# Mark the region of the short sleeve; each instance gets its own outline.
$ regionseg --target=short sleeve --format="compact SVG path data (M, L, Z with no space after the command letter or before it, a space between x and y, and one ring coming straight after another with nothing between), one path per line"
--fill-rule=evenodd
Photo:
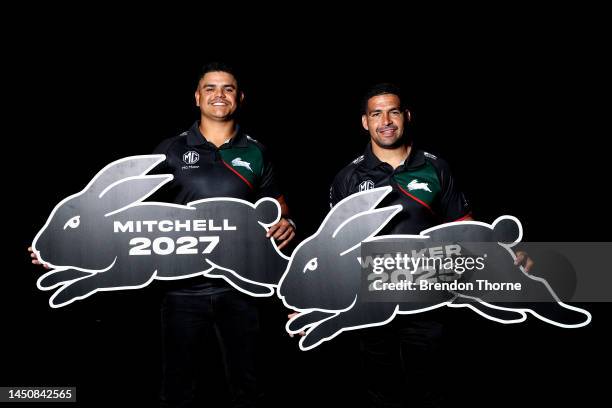
M471 207L464 194L459 187L449 168L448 164L440 159L438 159L439 176L442 190L441 193L438 212L444 222L448 222L457 221L465 217L471 213Z

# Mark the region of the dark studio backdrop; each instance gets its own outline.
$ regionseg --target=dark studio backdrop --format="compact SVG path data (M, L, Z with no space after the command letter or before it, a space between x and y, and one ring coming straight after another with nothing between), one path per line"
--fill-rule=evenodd
M5 84L8 111L3 138L3 184L5 240L9 261L3 269L1 386L75 385L80 406L126 401L141 406L155 406L160 378L159 283L142 290L98 294L55 311L46 304L51 293L40 292L34 284L42 269L30 265L26 248L57 202L84 187L97 171L116 158L149 153L161 140L186 130L199 115L192 98L199 68L206 60L223 59L234 63L242 73L247 98L242 121L247 130L270 149L301 240L315 231L328 210L328 187L335 173L361 153L368 139L360 124L360 97L365 87L377 81L396 81L405 88L415 121L408 129L418 146L446 158L471 202L477 219L490 222L503 213L515 215L524 223L526 241L607 241L607 157L602 139L609 134L601 124L609 102L600 102L604 89L601 43L596 35L570 29L454 32L428 41L386 41L339 34L322 40L306 39L278 40L278 33L248 42L228 38L209 42L174 31L170 37L163 25L155 36L131 29L119 36L104 36L79 26L71 30L38 30L34 40L13 41ZM587 305L594 318L588 327L566 331L532 318L520 325L502 326L463 309L442 311L449 331L441 354L446 362L436 378L414 379L413 387L423 380L441 385L452 402L486 406L591 401L604 390L592 366L609 364L609 304ZM262 301L263 380L269 403L327 405L363 401L359 392L368 376L360 374L354 338L347 333L307 353L282 331L287 313L274 298ZM221 401L226 394L218 359L203 363L203 379ZM601 273L609 272L609 265L601 265Z

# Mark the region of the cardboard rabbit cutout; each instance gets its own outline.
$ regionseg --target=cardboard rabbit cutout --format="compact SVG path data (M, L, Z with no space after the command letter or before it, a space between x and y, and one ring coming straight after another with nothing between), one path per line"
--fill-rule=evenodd
M471 221L443 224L423 231L418 235L397 235L375 236L401 209L400 205L375 208L392 189L387 187L363 191L346 198L331 209L316 233L299 244L289 259L280 252L273 239L264 237L266 230L280 219L280 204L275 200L266 197L254 203L232 198L216 198L199 200L183 205L142 201L172 179L173 175L147 175L149 171L166 158L163 154L128 157L111 163L99 172L83 190L62 200L55 208L33 242L34 253L53 268L38 279L37 286L42 290L55 290L49 301L50 307L61 307L100 291L108 291L143 288L155 280L177 280L200 275L223 279L242 292L254 296L271 296L278 286L278 295L286 306L300 313L285 326L291 334L307 329L307 333L300 341L300 349L307 350L335 337L343 331L386 324L397 314L415 314L444 306L469 308L486 318L503 323L520 323L530 314L548 323L562 327L580 327L590 323L590 312L562 303L544 279L526 274L522 267L514 265L515 255L511 248L522 239L522 227L518 219L508 216L499 217L493 224ZM521 284L522 290L516 293L500 292L474 286L452 290L400 292L399 296L375 295L371 298L362 260L363 252L400 244L402 251L424 251L440 244L460 248L462 255L489 256L486 269L449 277L464 284L472 284L484 278L493 283L506 282Z
M524 321L528 313L548 323L563 327L580 327L589 324L591 317L588 311L561 303L545 280L526 274L523 268L514 265L515 255L511 248L522 238L522 227L518 219L510 216L500 217L491 225L482 222L468 221L444 224L428 229L417 235L401 235L375 236L400 209L400 205L374 209L391 190L390 186L360 192L345 198L330 210L317 232L297 246L279 283L278 295L285 305L300 313L287 323L286 328L289 333L308 332L300 341L300 349L305 350L311 349L347 330L383 325L391 321L396 314L414 314L445 306L470 308L486 318L503 323L516 323ZM473 283L484 277L494 283L499 281L521 283L523 288L511 301L523 303L511 303L497 292L486 290L403 292L401 301L366 301L363 295L362 246L378 243L385 244L397 243L418 251L437 243L460 243L464 253L478 254L487 251L489 267L482 271L463 274L455 278L463 283ZM534 306L537 310L524 307L524 303L543 300L552 302L554 310L550 310L551 303L541 303Z
M42 262L49 264L53 269L39 278L37 285L41 290L57 289L49 301L51 307L61 307L100 291L132 289L146 287L153 279L176 280L199 275L224 279L237 289L252 296L271 296L288 260L278 249L273 239L265 236L267 229L280 219L280 204L272 198L262 198L254 204L240 199L226 198L202 199L183 205L142 201L172 179L172 175L146 175L150 170L165 159L165 155L143 155L124 158L111 163L99 172L83 190L62 200L54 209L43 227L34 238L33 250Z

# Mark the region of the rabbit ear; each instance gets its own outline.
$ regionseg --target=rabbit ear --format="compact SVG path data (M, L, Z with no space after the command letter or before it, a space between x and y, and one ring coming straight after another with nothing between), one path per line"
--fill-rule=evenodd
M401 205L392 206L365 212L354 216L338 227L336 231L332 234L332 238L341 244L340 247L342 251L339 255L343 255L358 246L361 242L374 235L381 230L394 215L402 209Z
M173 179L173 175L152 175L150 176L134 177L125 179L110 185L107 189L103 190L99 195L99 199L103 202L103 206L108 212L106 216L119 212L129 205L143 200L152 194L163 185Z
M343 199L332 208L323 223L322 228L331 235L348 219L358 214L372 209L378 205L382 199L393 189L389 186L386 186L356 193Z
M111 163L104 167L90 182L84 190L100 196L102 192L118 181L132 177L144 175L158 164L165 160L166 155L142 155L140 156L133 156L124 158Z

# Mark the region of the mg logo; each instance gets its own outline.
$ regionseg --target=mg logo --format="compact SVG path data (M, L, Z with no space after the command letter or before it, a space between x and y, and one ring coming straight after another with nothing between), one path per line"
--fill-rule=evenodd
M183 156L183 161L187 164L194 164L198 162L199 160L199 155L197 152L193 151L187 151Z
M363 191L373 189L374 187L374 182L370 180L365 180L367 181L363 181L359 186L359 191Z

